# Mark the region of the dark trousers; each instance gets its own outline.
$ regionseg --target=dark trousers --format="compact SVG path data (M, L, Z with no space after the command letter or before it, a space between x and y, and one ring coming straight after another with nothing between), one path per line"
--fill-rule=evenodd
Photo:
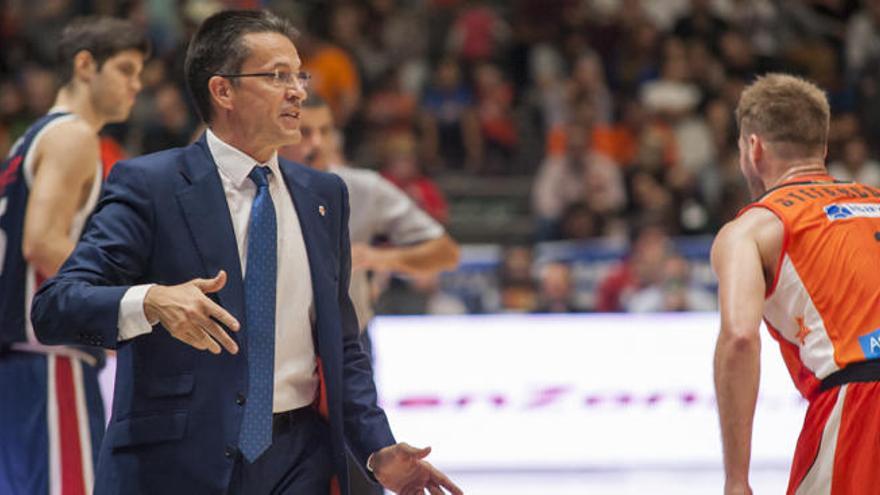
M329 428L326 423L310 406L290 412L275 415L273 422L273 444L253 463L249 463L240 454L235 464L229 486L228 495L325 495L329 493L330 479L333 473L330 452Z

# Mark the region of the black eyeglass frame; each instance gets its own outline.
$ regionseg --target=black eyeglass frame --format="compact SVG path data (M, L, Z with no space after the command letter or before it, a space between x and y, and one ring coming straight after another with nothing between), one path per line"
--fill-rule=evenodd
M284 86L292 86L292 83L295 79L301 87L306 88L311 78L311 73L306 71L291 72L276 70L272 72L242 73L238 74L231 74L215 73L214 76L217 76L232 79L236 78L257 77L271 78L275 82ZM285 83L278 75L288 73L292 76L289 83Z

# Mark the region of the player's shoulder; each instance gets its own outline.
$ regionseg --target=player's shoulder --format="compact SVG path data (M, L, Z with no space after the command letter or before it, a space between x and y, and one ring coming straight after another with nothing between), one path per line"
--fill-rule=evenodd
M68 118L60 118L47 124L42 133L44 137L40 141L41 146L49 149L56 148L67 148L72 145L79 150L91 144L97 149L99 138L95 129L84 120L75 116L71 116Z
M332 167L329 172L337 175L343 179L350 188L354 185L368 187L372 187L380 184L385 180L378 172L368 169L353 167L345 165Z
M35 140L27 152L33 156L34 164L34 171L43 169L43 163L52 162L51 169L68 175L70 181L88 180L94 170L93 166L83 165L97 163L100 155L100 147L99 138L95 129L82 119L73 114L69 114L43 120L40 128L37 134L33 136Z
M722 236L736 236L747 235L751 232L769 225L781 224L781 221L773 211L758 204L753 204L742 211L733 219L724 224L716 238Z
M784 234L784 225L781 219L771 210L756 204L745 209L735 218L726 223L719 231L714 240L712 248L713 254L728 249L734 249L745 243L761 243L778 236L780 239Z

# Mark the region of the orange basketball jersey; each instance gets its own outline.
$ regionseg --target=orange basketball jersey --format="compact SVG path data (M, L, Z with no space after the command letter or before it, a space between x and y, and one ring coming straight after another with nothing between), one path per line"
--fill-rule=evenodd
M784 223L784 240L775 278L766 295L764 314L765 323L780 345L786 364L799 391L808 399L814 396L822 379L851 363L880 358L880 189L851 182L839 182L827 174L793 179L769 191L760 199L743 209L762 207L771 211Z

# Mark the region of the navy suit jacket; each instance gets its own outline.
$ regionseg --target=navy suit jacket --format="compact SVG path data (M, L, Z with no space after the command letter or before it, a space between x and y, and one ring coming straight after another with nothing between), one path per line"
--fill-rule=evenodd
M247 346L242 275L236 241L220 176L203 136L196 144L124 161L115 166L80 242L57 275L43 285L33 301L32 318L37 337L46 344L88 344L118 350L116 382L111 421L101 447L95 481L95 494L225 494L233 466L243 412L238 396L247 392ZM369 454L395 442L383 411L378 406L369 359L358 342L358 324L348 293L350 262L347 190L340 178L280 159L281 174L294 202L306 247L313 287L316 321L313 329L317 355L321 362L328 409L333 464L343 493L348 493L345 440L363 467ZM238 354L201 352L174 338L159 325L148 334L118 343L118 314L120 299L131 285L146 283L174 285L199 277L212 278L221 268L229 274L226 286L212 297L242 323L241 332L229 332L241 348Z

